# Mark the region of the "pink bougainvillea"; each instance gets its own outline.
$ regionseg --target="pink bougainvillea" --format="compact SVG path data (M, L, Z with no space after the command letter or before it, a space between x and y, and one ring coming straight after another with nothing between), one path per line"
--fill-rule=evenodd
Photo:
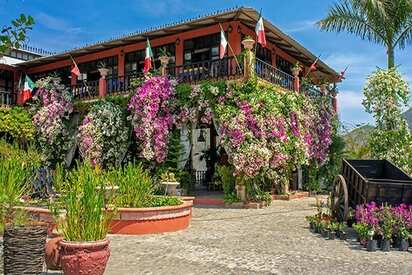
M137 89L136 94L132 97L128 107L131 114L131 120L136 138L140 142L141 156L148 160L154 160L159 163L163 162L167 155L168 142L169 134L173 125L173 110L174 84L166 77L156 76L148 79Z

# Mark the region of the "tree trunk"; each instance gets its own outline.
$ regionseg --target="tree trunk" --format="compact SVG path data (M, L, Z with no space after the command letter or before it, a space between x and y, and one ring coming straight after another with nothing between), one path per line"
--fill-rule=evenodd
M395 59L394 48L392 46L388 46L387 49L388 66L388 69L394 68L395 66Z

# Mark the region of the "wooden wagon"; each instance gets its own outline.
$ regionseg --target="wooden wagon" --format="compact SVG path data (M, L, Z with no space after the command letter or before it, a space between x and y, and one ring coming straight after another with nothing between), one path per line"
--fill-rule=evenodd
M335 180L332 194L331 207L333 216L340 220L347 220L348 217L349 207L354 208L358 205L368 203L372 201L381 204L397 205L403 203L412 204L412 178L389 161L385 160L348 160L344 159L342 165L342 172Z

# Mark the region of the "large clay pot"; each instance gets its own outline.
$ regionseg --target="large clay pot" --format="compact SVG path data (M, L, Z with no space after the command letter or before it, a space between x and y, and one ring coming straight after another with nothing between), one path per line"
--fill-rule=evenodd
M61 266L60 243L63 239L62 237L57 237L48 241L45 247L45 260L47 268L53 270L61 270Z
M64 240L60 242L61 250L61 263L63 271L65 275L101 275L104 273L110 254L109 245L109 241L107 239L93 242L69 242Z

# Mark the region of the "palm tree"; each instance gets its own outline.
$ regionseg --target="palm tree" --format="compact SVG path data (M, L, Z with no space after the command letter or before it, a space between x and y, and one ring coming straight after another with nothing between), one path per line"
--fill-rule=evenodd
M362 39L371 41L386 47L388 61L388 68L393 68L395 65L395 55L394 51L397 47L401 49L412 42L412 0L342 0L332 6L326 18L320 20L317 24L321 30L339 32L344 31L354 34Z

